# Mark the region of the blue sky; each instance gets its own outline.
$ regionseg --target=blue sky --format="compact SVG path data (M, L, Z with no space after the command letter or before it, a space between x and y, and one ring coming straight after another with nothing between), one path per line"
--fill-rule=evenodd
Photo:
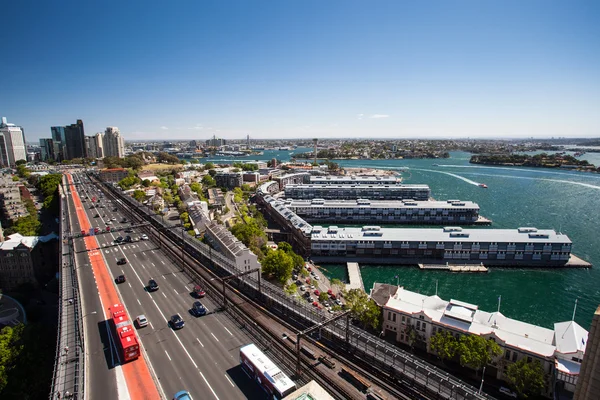
M76 2L65 1L41 2L12 1L2 6L2 61L0 65L0 115L24 127L28 141L50 136L50 126L71 124L82 118L88 135L117 125L127 139L205 139L213 135L232 139L249 135L254 138L353 137L423 138L428 137L600 137L600 2L596 1L311 1L179 1L155 3L130 1Z

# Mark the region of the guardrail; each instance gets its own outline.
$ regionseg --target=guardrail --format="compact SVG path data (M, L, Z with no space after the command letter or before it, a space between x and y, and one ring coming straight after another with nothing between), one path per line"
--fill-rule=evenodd
M401 385L408 385L435 398L456 400L489 399L494 398L484 393L478 393L478 389L462 381L419 358L375 336L352 325L347 326L340 321L322 328L322 334L332 346L351 355L355 361L364 368L386 375L386 379L391 380ZM259 301L272 312L301 330L325 321L326 317L304 301L299 302L283 293L280 288L268 282L261 282L261 291L258 290L258 280L250 275L236 281L241 292ZM100 182L122 201L124 206L139 213L173 242L183 246L186 251L220 276L228 276L241 272L232 261L189 235L180 235L167 227L156 214L134 199L123 194L110 184Z
M67 195L70 190L64 174L62 185L58 187L60 199L59 223L60 227L60 243L58 283L59 288L58 299L58 329L54 368L49 399L84 399L84 386L85 352L79 288L75 268L73 243L70 236L71 230Z

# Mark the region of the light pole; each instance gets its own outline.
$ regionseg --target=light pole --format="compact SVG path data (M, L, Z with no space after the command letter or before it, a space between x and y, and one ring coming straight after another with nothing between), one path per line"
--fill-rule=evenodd
M481 382L479 389L478 394L481 394L483 386L485 373L485 368L486 368L484 365L483 370Z

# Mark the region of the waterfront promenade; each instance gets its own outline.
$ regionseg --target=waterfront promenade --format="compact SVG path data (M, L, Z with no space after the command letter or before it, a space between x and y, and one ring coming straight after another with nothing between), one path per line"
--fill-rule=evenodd
M361 275L360 270L359 264L355 262L347 262L347 268L348 272L349 282L346 286L346 290L357 289L364 291L364 286Z

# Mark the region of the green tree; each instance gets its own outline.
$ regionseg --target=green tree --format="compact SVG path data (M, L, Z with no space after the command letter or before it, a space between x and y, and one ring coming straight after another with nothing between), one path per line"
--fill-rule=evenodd
M180 219L184 222L188 222L189 218L189 216L188 212L184 212L180 214Z
M442 361L453 358L457 352L459 343L453 335L446 331L438 331L435 335L430 338L430 348L435 351Z
M278 249L283 251L289 254L290 253L293 251L292 248L292 246L288 243L284 241L277 243Z
M133 193L132 197L138 201L138 202L142 202L145 198L145 192L142 190L135 190Z
M201 195L202 189L201 185L197 182L194 182L189 185L191 190L196 193Z
M460 364L463 366L468 366L478 371L502 353L502 350L496 342L490 339L486 339L477 335L464 335L460 338L458 350L460 357Z
M20 178L18 176L14 175L12 178L12 181L17 182L15 181L19 181Z
M365 292L359 289L352 289L344 295L346 302L346 304L352 315L360 321L365 327L369 326L374 329L378 328L380 321L381 311L377 305L377 304L370 300Z
M7 326L0 330L0 394L8 383L8 377L11 371L14 369L23 347L20 341L23 330L23 325L21 324L14 327Z
M150 180L146 179L145 178L142 182L142 185L145 187L150 187L151 185L151 184Z
M236 186L233 190L234 196L234 202L238 203L242 203L243 201L243 192L241 188L237 187Z
M290 283L292 284L287 285L285 289L285 293L290 296L296 293L298 289L296 284L294 283Z
M215 168L215 167L214 163L210 162L209 162L204 165L204 170L210 170Z
M319 297L319 301L324 302L330 299L327 293L325 292L320 292Z
M24 165L28 162L27 161L22 159L18 160L15 163L17 166Z
M262 273L275 277L279 282L284 283L290 279L292 275L293 263L291 257L281 250L276 250L268 253L261 262L262 266Z
M307 269L306 268L302 268L300 271L300 275L305 278L309 276L309 273Z
M521 396L525 398L529 397L531 395L539 395L545 385L545 376L543 368L541 364L537 359L532 362L527 362L527 358L524 358L508 366L506 373L506 378L509 383L517 392Z
M215 180L212 176L208 175L205 175L202 179L202 184L208 187L213 187L216 185L216 181Z
M141 181L138 177L134 175L131 175L127 177L118 182L118 185L124 190L130 189L133 186L140 183Z

